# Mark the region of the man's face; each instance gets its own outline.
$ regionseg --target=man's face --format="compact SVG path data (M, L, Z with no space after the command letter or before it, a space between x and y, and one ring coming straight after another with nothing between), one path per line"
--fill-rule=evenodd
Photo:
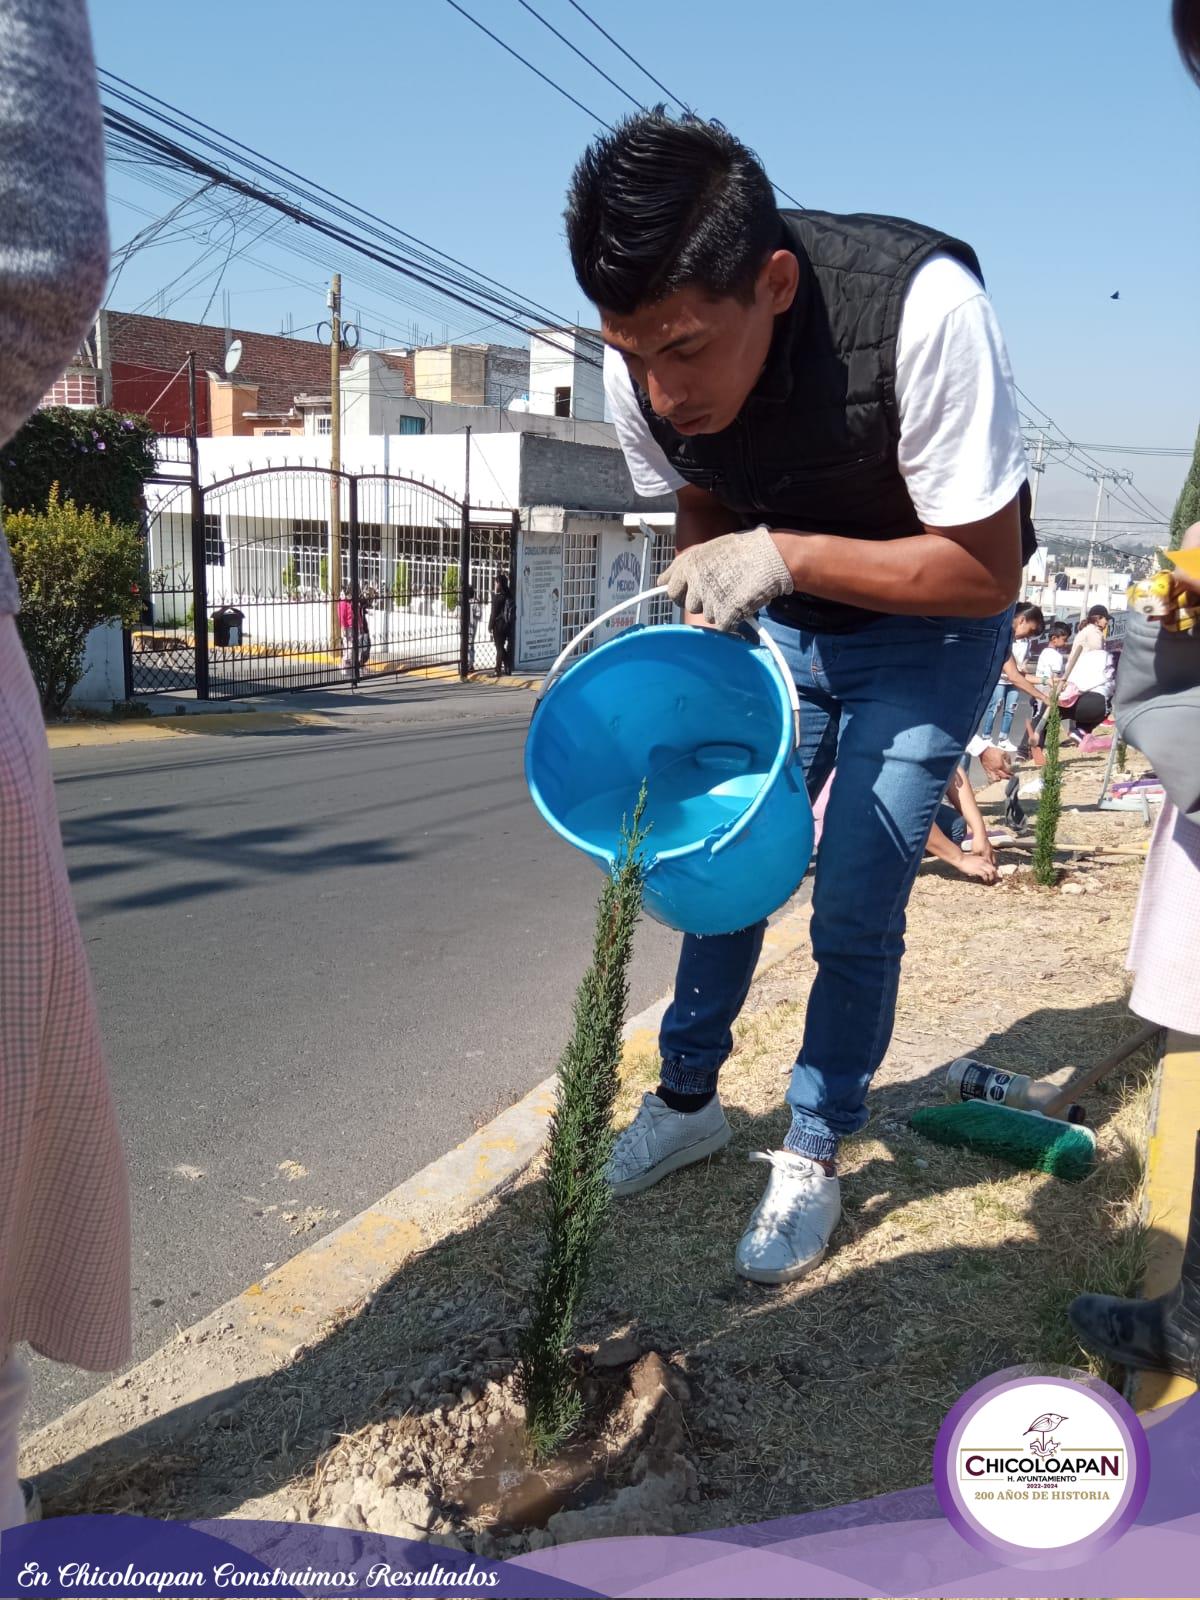
M601 310L601 324L605 342L621 354L636 385L648 394L653 411L686 436L721 432L733 422L761 374L770 346L776 317L789 308L796 293L799 270L794 254L777 250L764 263L755 282L753 298L748 304L731 297L714 298L696 286L685 286L659 302L622 315Z

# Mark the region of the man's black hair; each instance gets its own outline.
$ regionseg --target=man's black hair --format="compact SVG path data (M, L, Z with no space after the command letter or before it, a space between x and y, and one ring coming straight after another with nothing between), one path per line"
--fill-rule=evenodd
M1198 85L1200 85L1200 4L1195 0L1173 0L1172 17L1176 41L1184 63Z
M1045 625L1044 613L1039 605L1029 602L1018 602L1014 609L1014 620L1028 620L1034 624L1039 635L1043 630Z
M1071 629L1069 624L1060 620L1051 623L1048 630L1048 638L1062 637L1069 638L1071 633Z
M781 222L771 185L757 156L719 124L694 117L672 118L660 107L625 119L611 134L597 137L579 160L570 183L566 213L567 236L576 277L587 298L602 309L622 315L658 301L686 285L695 285L715 297L731 296L749 302L761 264L780 241Z

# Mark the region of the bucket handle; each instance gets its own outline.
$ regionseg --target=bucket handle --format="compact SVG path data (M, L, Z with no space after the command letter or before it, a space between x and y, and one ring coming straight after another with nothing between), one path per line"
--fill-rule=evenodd
M589 635L613 617L632 606L639 606L650 600L668 595L666 586L658 586L626 598L596 617L579 632L560 654L545 676L535 703L535 710L562 671L573 650ZM800 746L800 706L795 683L777 643L765 629L753 618L746 618L741 625L750 629L771 657L787 696L791 711L793 734L793 750L798 753Z

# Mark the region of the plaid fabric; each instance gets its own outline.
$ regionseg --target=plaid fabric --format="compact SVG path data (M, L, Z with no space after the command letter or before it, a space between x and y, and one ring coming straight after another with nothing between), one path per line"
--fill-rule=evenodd
M1200 827L1181 815L1170 802L1164 803L1149 850L1133 928L1127 965L1136 975L1129 1006L1136 1015L1186 1034L1200 1035Z
M0 1360L15 1342L25 1340L46 1356L93 1370L108 1370L124 1362L130 1350L130 1254L127 1180L90 979L64 864L41 710L12 616L0 616Z

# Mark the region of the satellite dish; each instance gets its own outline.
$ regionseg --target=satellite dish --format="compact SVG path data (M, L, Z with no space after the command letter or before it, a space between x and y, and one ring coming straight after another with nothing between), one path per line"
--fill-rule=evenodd
M227 376L231 376L238 368L243 352L243 347L241 339L234 339L227 348L224 361L224 371Z

